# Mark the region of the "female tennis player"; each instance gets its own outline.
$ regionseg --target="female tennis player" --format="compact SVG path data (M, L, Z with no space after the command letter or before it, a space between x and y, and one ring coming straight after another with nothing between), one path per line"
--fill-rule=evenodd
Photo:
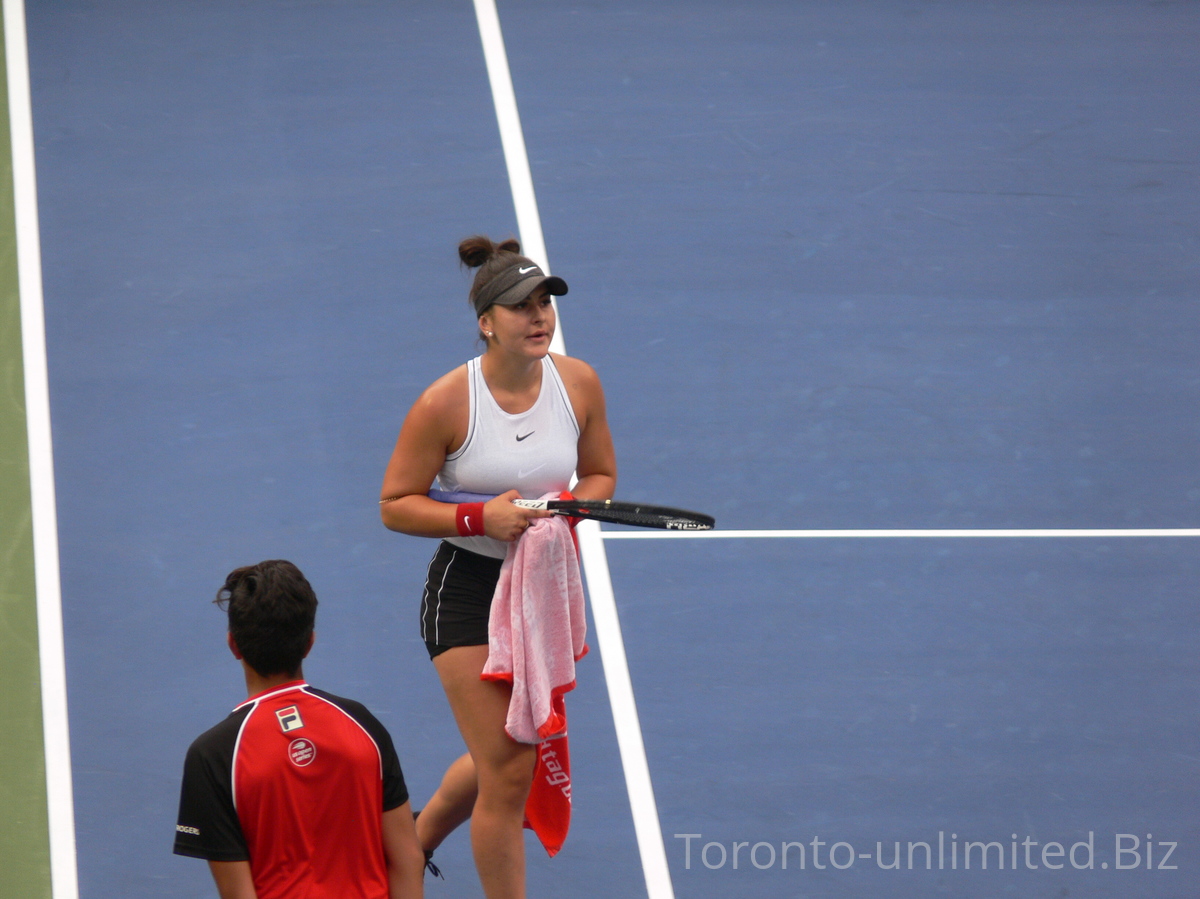
M573 472L579 476L572 492L578 498L611 499L616 483L616 464L600 381L592 368L580 360L549 353L557 321L551 297L567 294L567 284L522 255L515 239L496 244L481 235L462 241L458 252L464 265L477 270L469 295L485 348L480 356L444 375L423 392L407 415L385 473L381 501L382 520L389 529L412 535L443 538L430 564L421 607L421 631L469 752L450 765L439 787L417 818L418 837L429 853L455 828L470 817L473 855L486 897L512 899L525 896L523 815L535 765L535 746L512 741L504 729L511 687L479 678L488 655L488 611L508 543L519 538L532 520L552 513L515 507L510 500L567 490ZM446 504L427 497L436 477L440 489L496 496L485 503Z

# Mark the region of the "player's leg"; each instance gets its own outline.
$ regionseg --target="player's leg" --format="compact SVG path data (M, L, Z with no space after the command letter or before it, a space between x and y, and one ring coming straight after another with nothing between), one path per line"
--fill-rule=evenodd
M450 833L471 817L478 791L475 767L470 754L466 753L452 763L446 772L438 788L422 809L416 822L419 839L424 850L431 852L439 846Z
M508 685L479 679L488 653L488 646L454 647L438 655L434 663L473 762L478 790L471 819L471 837L476 866L487 899L525 899L525 880L523 818L536 760L536 746L513 741L504 730L511 690Z

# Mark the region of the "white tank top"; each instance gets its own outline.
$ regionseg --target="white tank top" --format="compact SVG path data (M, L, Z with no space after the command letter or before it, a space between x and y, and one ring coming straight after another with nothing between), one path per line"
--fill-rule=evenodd
M479 357L468 362L469 416L467 435L461 447L447 458L437 477L439 489L494 495L516 488L524 498L538 498L549 492L566 490L577 465L579 427L565 387L551 358L543 357L542 379L538 396L532 407L524 412L512 415L501 408L489 390L483 375ZM508 544L486 537L451 537L448 542L473 552L496 558L505 558Z

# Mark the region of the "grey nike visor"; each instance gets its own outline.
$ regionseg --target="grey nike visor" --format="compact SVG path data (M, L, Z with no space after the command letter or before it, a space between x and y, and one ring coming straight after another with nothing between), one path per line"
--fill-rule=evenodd
M549 295L560 296L568 294L568 286L564 280L556 276L547 276L537 264L523 256L514 256L511 265L490 279L484 287L474 298L473 302L476 313L480 315L491 305L513 306L523 301L540 285L546 285Z

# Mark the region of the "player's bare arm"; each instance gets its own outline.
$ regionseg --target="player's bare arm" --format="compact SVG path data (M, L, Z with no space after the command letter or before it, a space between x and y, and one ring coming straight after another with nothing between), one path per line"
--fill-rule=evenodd
M606 414L605 397L599 377L591 366L581 360L555 354L553 358L563 379L580 429L577 469L578 482L572 490L573 495L581 499L610 499L614 494L617 476L616 458Z
M432 384L416 401L406 417L385 472L380 501L381 519L389 529L415 536L448 537L458 534L455 506L429 500L427 493L449 454L459 449L466 438L469 410L469 391L466 366L461 366ZM483 518L487 536L504 541L513 541L526 529L529 518L544 517L548 513L515 507L509 501L519 495L512 490L485 505Z

